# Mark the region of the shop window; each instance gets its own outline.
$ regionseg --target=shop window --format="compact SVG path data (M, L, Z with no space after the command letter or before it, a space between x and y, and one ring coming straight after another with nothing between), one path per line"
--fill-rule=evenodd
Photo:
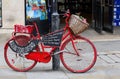
M29 19L32 21L36 22L37 26L38 26L39 32L41 35L47 34L49 31L48 15L46 4L46 0L26 0L25 7L26 5L25 9L26 11L25 12L26 18L25 16L26 20L26 24L30 23L29 22ZM36 32L33 34L36 35Z

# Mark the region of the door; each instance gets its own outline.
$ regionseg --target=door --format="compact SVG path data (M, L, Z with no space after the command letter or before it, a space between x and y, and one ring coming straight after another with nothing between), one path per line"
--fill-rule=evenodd
M113 27L112 23L113 17L113 0L96 0L96 4L95 8L96 6L95 13L95 29L98 33L102 33L103 30L109 32L113 33Z
M104 13L104 21L103 30L109 32L113 33L113 27L112 23L113 19L113 0L105 0Z
M101 33L103 28L103 14L104 8L103 10L104 6L102 3L102 0L96 0L95 3L95 30L99 33Z

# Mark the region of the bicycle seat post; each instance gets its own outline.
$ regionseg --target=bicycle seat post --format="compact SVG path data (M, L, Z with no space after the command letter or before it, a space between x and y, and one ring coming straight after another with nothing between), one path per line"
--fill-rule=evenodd
M40 38L40 34L36 23L34 21L33 24L37 33L37 37L38 35Z

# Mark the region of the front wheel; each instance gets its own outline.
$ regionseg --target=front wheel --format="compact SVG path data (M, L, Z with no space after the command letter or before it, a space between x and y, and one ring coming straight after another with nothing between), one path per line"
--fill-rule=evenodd
M78 73L85 72L91 69L94 65L96 61L97 57L97 53L96 49L94 45L91 41L86 38L80 36L76 36L74 40L70 38L63 43L61 47L62 48L60 49L65 51L61 53L60 56L62 62L65 68L72 72Z

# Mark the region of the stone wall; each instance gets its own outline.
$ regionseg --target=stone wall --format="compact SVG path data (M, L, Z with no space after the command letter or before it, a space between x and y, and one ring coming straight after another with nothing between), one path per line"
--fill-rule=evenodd
M14 24L25 24L25 0L2 0L2 28L13 28L14 26Z

